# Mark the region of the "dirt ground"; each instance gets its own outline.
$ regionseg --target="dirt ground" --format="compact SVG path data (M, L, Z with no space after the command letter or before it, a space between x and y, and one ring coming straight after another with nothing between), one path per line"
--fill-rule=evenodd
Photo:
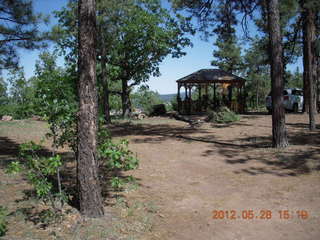
M139 169L125 173L136 177L140 186L137 190L121 193L127 201L152 202L154 215L152 225L145 234L133 239L190 240L198 239L203 240L266 240L315 240L320 239L320 146L319 129L310 133L308 129L308 116L300 114L288 114L286 118L290 146L282 150L271 149L271 116L260 114L241 115L241 121L233 124L204 124L197 128L193 128L187 123L165 118L152 118L138 122L116 124L111 129L115 138L128 138L130 142L130 149L135 152L140 160ZM1 141L19 142L23 137L14 137L0 130ZM1 187L1 199L5 190ZM21 191L22 186L17 186L17 191ZM100 237L91 239L112 239ZM319 124L320 117L316 116ZM7 148L6 155L10 154ZM0 200L2 206L4 200Z

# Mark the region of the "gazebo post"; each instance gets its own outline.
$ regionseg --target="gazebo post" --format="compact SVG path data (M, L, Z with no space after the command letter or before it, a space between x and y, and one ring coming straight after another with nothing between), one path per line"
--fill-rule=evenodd
M205 84L205 94L204 101L205 111L207 111L208 105L208 84Z
M189 86L189 97L188 101L189 99L188 104L188 114L191 114L192 103L191 92L192 86Z
M187 112L187 108L188 98L188 91L187 84L184 85L185 91L185 97L183 106L184 110L184 112Z
M184 85L185 91L185 99L186 101L188 97L187 94L187 85L186 84Z
M228 88L228 99L231 105L232 97L232 90L233 88L231 84Z
M201 108L202 103L201 105L202 102L202 95L201 97L202 93L201 88L201 84L198 85L199 94L198 103L198 107L197 107L200 112L201 112L202 109Z
M178 113L180 114L181 108L181 102L180 91L181 85L182 84L178 83L178 87L177 98L178 109Z
M216 83L214 83L214 89L213 87L214 93L214 109L216 106Z

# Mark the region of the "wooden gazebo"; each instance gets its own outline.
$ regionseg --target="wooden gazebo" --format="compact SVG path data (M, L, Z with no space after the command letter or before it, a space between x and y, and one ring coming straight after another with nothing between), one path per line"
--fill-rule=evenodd
M214 109L219 106L224 105L228 106L232 110L236 112L240 113L244 112L245 104L245 92L244 94L245 79L242 78L235 75L219 69L202 69L176 81L178 85L177 100L179 113L185 114L189 114L202 112L207 111L208 107ZM199 96L198 100L192 100L191 96L193 87L197 87L199 92ZM217 87L223 89L226 94L223 96L223 100L217 100ZM183 101L180 95L180 90L183 86L185 90L185 95ZM213 87L213 99L209 99L209 87ZM233 94L233 89L237 89L237 94L235 100Z

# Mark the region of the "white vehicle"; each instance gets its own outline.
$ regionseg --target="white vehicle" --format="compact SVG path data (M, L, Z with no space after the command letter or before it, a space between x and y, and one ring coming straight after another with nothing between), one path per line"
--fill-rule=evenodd
M283 91L284 98L283 100L284 106L286 111L292 111L296 113L303 110L303 90L298 88L288 88ZM266 98L266 107L269 113L273 112L272 111L272 106L271 91L268 96Z

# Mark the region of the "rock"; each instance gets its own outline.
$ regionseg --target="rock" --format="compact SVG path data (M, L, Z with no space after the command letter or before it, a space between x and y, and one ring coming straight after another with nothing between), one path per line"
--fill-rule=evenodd
M8 115L4 115L4 117L3 115L1 120L4 121L12 121L13 119L13 117Z
M142 113L140 113L137 118L140 120L141 120L147 117L146 114Z
M141 120L147 117L147 115L143 113L139 113L135 112L133 113L132 114L132 118L137 120Z
M151 115L154 116L158 116L167 114L166 113L166 108L164 104L157 104L159 105L154 105L153 108Z
M30 118L33 120L37 121L41 121L43 119L41 117L37 115L34 115Z

